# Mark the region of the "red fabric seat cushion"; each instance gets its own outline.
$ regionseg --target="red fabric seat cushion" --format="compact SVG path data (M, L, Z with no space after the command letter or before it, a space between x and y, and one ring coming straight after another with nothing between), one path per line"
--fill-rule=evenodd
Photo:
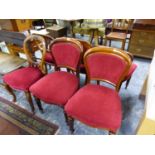
M57 72L52 73L45 76L40 80L30 87L30 91L31 91L33 95L37 97L43 101L48 102L46 103L52 104L65 105L68 100L75 92L78 88L79 82L77 77L76 76L66 72L61 71L57 71Z
M127 75L125 76L125 80L128 80L130 78L137 67L137 64L133 63L132 64Z
M43 75L39 69L38 68L30 67L24 67L26 68L22 68L9 73L3 76L3 79L5 83L6 83L11 87L18 90L25 90L23 91L29 90L29 87L43 76Z
M69 116L71 116L74 118L79 120L84 123L97 128L101 128L108 129L111 131L116 132L117 129L120 128L121 124L122 113L121 110L121 103L120 98L118 94L115 90L101 86L97 85L89 84L82 88L76 93L73 96L67 103L65 107L65 110Z
M50 52L46 52L45 57L45 62L52 63L53 63L53 57L51 53Z

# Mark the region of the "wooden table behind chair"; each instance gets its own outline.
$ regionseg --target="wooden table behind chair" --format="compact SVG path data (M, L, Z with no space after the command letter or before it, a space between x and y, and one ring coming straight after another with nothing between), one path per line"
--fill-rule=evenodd
M19 68L20 67L27 61L23 59L13 55L0 52L0 74L3 75L12 71Z

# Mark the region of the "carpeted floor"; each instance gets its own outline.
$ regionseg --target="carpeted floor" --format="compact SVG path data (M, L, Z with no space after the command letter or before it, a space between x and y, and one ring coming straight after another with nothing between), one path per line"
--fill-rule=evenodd
M144 111L144 100L138 98L144 81L147 75L149 67L151 60L139 58L135 58L134 61L138 66L137 70L134 73L127 90L125 89L125 85L123 84L119 93L122 99L123 116L122 125L119 131L118 130L118 134L123 135L121 134L126 135L135 134L137 127L142 116ZM70 134L70 132L65 122L65 121L62 109L56 106L52 105L43 104L43 109L44 107L45 112L44 114L40 113L36 105L36 115L50 122L57 124L59 127L59 133L57 134L63 135ZM78 121L75 121L75 130L74 134L79 135L102 135L107 134L107 131L93 128L87 126L83 124ZM24 93L20 92L16 92L17 98L17 104L26 109L30 111L30 107L25 98ZM11 100L11 96L2 88L0 88L0 96L5 98L9 100ZM120 48L118 47L122 46L117 42L112 42L112 46ZM85 75L81 75L81 85L83 85L84 81ZM77 38L81 38L78 34ZM86 40L89 38L85 37L84 39ZM127 49L127 44L126 47Z

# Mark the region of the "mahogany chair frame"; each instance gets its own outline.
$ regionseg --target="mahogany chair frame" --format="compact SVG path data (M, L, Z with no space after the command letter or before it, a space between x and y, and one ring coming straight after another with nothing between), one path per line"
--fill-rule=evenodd
M27 58L28 66L33 67L38 67L43 74L46 74L45 62L44 61L46 50L44 37L43 39L41 36L35 35L32 35L28 36L24 41L24 45L23 43L24 48L24 52L25 52ZM35 110L32 99L31 94L29 91L24 91L26 98L30 105L32 112L34 113ZM42 57L40 61L41 62L37 62L36 63L34 54L37 48L38 49L41 51L42 51ZM13 100L13 102L16 102L16 96L13 91L13 87L12 89L8 84L5 83L5 87L8 92L9 92L11 96L12 94ZM31 44L31 47L29 46L28 48L27 44L30 40ZM31 54L29 47L30 48L31 48L32 52Z
M46 53L49 52L50 52L50 46L51 42L55 39L53 37L49 35L37 34L34 33L34 35L37 35L43 37L45 41L46 49ZM46 72L47 70L48 72L47 65L50 69L53 64L54 63L50 62L52 63L45 61L46 68ZM46 55L46 54L45 53L45 55Z
M118 49L110 47L102 46L97 46L99 47L95 47L88 50L85 54L83 58L85 66L86 66L86 71L87 77L86 84L88 84L92 81L90 80L95 80L97 81L97 85L100 85L100 81L107 83L113 86L114 86L115 89L118 93L119 91L119 90L126 74L127 74L130 68L132 61L131 63L131 59L130 57L125 51ZM95 54L93 53L98 53L106 55L113 55L118 57L122 59L126 62L127 65L126 68L120 77L119 81L116 84L111 82L111 81L105 79L95 78L91 78L90 73L86 59L92 54ZM68 123L71 133L75 132L74 131L74 119L70 116L68 116ZM117 134L113 132L108 129L109 131L110 136L112 134Z

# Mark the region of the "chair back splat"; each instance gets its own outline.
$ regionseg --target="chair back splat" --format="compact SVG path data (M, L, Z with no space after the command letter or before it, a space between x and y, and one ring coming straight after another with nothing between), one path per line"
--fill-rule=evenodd
M86 69L87 75L87 83L90 83L91 80L103 81L115 86L116 90L119 91L119 89L124 78L128 72L131 65L131 59L127 53L122 50L114 48L102 46L98 46L100 47L95 47L90 49L85 53L84 58L84 62Z
M83 49L83 48L80 42L74 39L70 38L62 37L63 38L58 38L53 41L50 46L50 47L53 57L55 64L55 66L56 70L60 70L62 68L66 68L68 72L74 73L78 74L79 72L79 63L80 65Z
M27 60L29 64L29 66L38 67L41 71L41 72L45 74L46 73L45 62L44 62L46 51L46 46L44 38L40 36L36 35L31 35L27 37L24 41L24 49L27 59ZM38 56L42 58L41 59L40 61L38 58ZM37 57L37 52L38 54L38 55ZM42 55L40 56L40 53Z
M131 20L123 19L113 19L112 22L112 31L117 30L124 30L125 32L126 33L127 33L131 22Z

